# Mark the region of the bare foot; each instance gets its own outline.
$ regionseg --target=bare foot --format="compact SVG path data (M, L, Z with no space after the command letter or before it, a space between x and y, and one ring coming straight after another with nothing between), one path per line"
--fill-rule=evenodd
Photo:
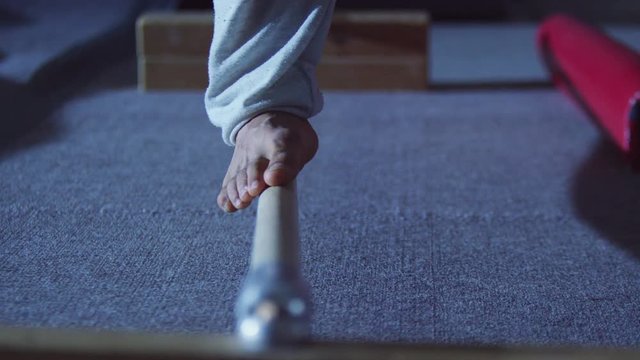
M256 116L241 128L236 137L235 150L222 185L217 201L220 208L227 212L231 212L248 207L253 199L259 196L267 187L285 185L294 179L308 161L312 159L318 149L318 138L315 132L307 120L288 113L280 112L268 112Z

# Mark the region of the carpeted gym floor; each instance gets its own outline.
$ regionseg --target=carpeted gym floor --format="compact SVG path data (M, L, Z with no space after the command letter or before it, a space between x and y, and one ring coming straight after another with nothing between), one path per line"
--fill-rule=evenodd
M425 342L442 344L640 346L640 175L629 170L623 160L577 107L553 89L424 92L327 92L325 110L311 121L322 139L320 151L298 179L304 272L312 288L314 307L313 333L317 339ZM11 112L27 118L37 116L36 127L18 141L3 147L0 163L0 324L9 325L229 333L233 325L232 308L247 266L256 208L228 216L215 207L215 197L232 150L223 144L218 131L207 122L201 92L139 93L135 88L135 64L127 57L88 77L64 98L42 100L44 108ZM3 88L6 104L15 94Z

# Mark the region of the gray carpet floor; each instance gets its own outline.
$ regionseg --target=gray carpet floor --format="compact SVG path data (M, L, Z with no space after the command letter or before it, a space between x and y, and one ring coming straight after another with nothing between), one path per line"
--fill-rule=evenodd
M326 109L312 121L322 139L320 151L299 177L300 214L304 271L312 289L315 312L312 332L317 339L492 344L640 346L640 175L629 171L623 160L576 106L551 89L489 91L326 93ZM105 60L95 48L62 65L58 48L41 41L22 68L11 58L23 56L18 34L21 26L39 26L38 16L16 14L8 0L0 5L1 35L16 35L0 52L0 96L3 110L0 151L0 325L227 333L232 332L232 308L247 267L256 207L229 216L215 208L215 197L232 149L222 144L218 131L207 122L201 92L138 93L135 88L135 65L128 60L96 73L119 57ZM487 75L459 61L467 54L443 47L450 54L451 68L468 68L468 75ZM518 61L507 61L502 69L512 74L538 70Z
M615 151L603 141L584 115L561 95L551 90L430 93L327 93L325 111L312 120L321 137L321 150L299 179L300 214L304 271L312 288L315 311L313 330L315 338L328 339L452 343L638 346L640 342L640 218L640 176L629 172ZM5 154L0 163L0 323L14 325L229 333L232 329L232 308L247 265L256 207L230 216L215 209L215 195L231 153L207 121L200 92L140 94L132 87L99 91L69 101L50 115L51 123L24 139L21 150Z

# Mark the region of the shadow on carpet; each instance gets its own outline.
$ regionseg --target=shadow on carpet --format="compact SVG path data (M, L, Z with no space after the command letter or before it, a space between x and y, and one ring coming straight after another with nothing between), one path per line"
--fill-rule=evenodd
M76 0L69 0L52 6L50 2L35 2L27 6L16 1L5 1L0 8L0 25L8 29L0 53L0 104L4 112L0 122L0 159L21 149L59 137L65 130L52 119L52 114L66 102L78 96L88 96L99 90L129 87L135 84L135 21L139 13L149 9L168 9L176 6L172 0L159 0L139 1L122 4L88 3ZM51 23L64 27L51 34Z
M634 172L617 149L608 141L603 139L594 145L592 151L578 169L573 179L572 188L573 201L577 214L604 237L618 246L629 252L638 259L640 259L640 173Z
M23 85L0 77L0 106L5 111L0 121L0 160L22 149L57 139L65 133L64 125L56 121L52 115L64 104L68 101L79 96L89 96L100 91L120 89L135 86L136 69L134 54L121 52L109 57L102 63L84 61L85 56L80 56L77 60L59 67L67 70L60 72L52 71L63 75L53 75L58 77L47 82L52 90L46 90L39 86ZM75 73L69 69L77 65Z
M27 86L13 82L9 80L0 78L0 106L3 110L2 120L0 120L0 158L7 153L29 145L30 144L42 142L49 138L54 138L61 130L52 123L46 121L52 111L56 106L54 102L42 96L37 94ZM16 142L39 125L38 135L25 140L20 144Z

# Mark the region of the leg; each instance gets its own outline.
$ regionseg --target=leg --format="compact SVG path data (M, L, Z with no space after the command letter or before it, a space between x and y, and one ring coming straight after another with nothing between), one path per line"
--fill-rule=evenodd
M236 147L218 198L218 205L226 211L233 211L244 208L268 186L283 185L292 180L302 168L315 154L319 140L306 119L320 112L322 100L315 78L315 71L330 22L334 4L334 0L309 0L303 1L273 0L231 1L215 2L214 37L210 54L210 82L205 99L208 115L212 122L221 128L225 142Z

